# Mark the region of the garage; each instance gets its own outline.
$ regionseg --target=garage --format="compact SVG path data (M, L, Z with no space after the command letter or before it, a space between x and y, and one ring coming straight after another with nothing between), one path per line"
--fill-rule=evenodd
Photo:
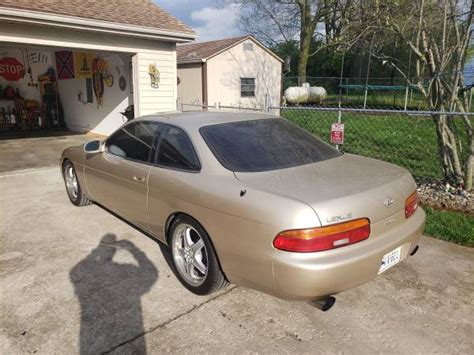
M177 98L176 44L192 41L195 37L194 31L164 11L151 1L136 0L107 2L83 1L72 2L60 0L56 1L6 0L0 6L0 139L4 141L42 137L36 145L43 144L45 137L58 138L63 131L65 135L77 133L107 136L128 119L158 112L175 111Z

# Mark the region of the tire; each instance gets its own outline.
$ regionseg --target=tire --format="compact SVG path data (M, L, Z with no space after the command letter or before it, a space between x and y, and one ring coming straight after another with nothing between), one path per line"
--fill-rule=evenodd
M73 165L71 161L67 160L63 164L63 176L67 193L70 200L73 204L80 207L88 205L92 203L86 196L83 192L78 179Z
M179 215L173 222L170 228L169 239L169 246L173 271L181 283L189 290L195 294L200 295L207 295L217 291L227 286L228 282L222 272L215 252L209 237L205 230L193 218L183 215Z

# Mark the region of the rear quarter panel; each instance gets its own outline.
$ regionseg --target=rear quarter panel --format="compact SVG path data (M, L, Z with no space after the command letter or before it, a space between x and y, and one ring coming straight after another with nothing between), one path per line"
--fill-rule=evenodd
M269 292L273 290L272 258L275 250L272 243L275 236L284 229L320 226L320 222L312 208L305 204L280 196L249 188L234 178L232 173L217 175L183 172L155 167L150 170L149 183L149 230L165 242L165 223L170 216L176 213L183 213L189 215L198 221L208 233L214 246L222 268L227 277L231 282ZM244 195L240 196L242 190L246 191Z

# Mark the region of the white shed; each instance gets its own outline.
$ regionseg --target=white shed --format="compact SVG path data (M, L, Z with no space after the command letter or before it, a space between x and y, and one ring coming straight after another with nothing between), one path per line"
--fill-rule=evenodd
M60 0L3 0L0 4L0 131L25 130L68 129L81 132L91 132L108 135L127 120L120 114L128 107L135 117L162 111L175 111L177 99L177 69L176 44L195 40L194 31L161 9L151 0L123 0L105 1L83 0L72 1Z
M178 66L178 99L181 104L198 104L263 109L271 105L279 106L281 98L281 81L283 60L250 35L239 37L214 41L179 45L177 46Z

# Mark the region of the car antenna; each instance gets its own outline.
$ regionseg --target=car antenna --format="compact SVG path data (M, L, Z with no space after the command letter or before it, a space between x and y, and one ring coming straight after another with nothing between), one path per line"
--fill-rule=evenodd
M240 197L242 197L246 194L247 190L245 189L244 189L240 191Z

